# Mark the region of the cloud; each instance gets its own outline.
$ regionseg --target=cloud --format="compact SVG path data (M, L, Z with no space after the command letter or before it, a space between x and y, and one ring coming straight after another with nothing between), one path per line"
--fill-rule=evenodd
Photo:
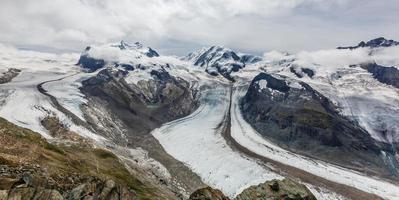
M75 53L64 53L60 54L50 53L46 53L34 51L22 50L15 48L12 46L0 44L0 72L8 69L9 68L16 68L21 69L24 71L50 71L54 72L56 71L65 73L69 70L71 66L75 66L76 63L80 55Z
M183 53L198 47L216 44L226 46L244 51L259 52L275 49L279 50L298 51L302 49L315 49L342 45L342 41L349 44L356 43L362 39L370 39L375 36L399 37L399 30L393 25L398 22L396 11L399 7L394 0L384 0L380 1L364 0L361 5L357 0L208 0L42 0L38 1L20 0L2 0L0 11L0 42L23 47L27 46L80 51L85 45L113 42L120 40L141 41L168 53ZM369 16L378 12L377 18Z

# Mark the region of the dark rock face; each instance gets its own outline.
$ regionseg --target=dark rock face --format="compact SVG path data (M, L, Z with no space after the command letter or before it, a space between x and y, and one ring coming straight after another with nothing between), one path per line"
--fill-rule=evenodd
M127 71L133 71L134 70L134 66L130 64L121 64L119 65Z
M0 75L0 84L3 84L9 82L18 75L21 71L21 70L13 68L9 68L11 69L8 69L8 71L4 72L1 74Z
M274 77L268 74L262 73L254 78L248 90L241 103L244 118L262 135L283 147L293 151L352 168L356 168L363 171L364 166L368 166L372 173L376 173L383 176L398 175L398 163L394 156L394 152L390 145L381 143L374 140L366 131L347 119L339 115L337 109L329 100L306 83L298 82L301 88L288 86L287 80ZM394 166L385 164L380 151L385 151L395 162ZM263 82L263 87L260 81L266 81L266 89Z
M383 83L394 86L394 87L399 88L399 71L397 68L393 67L386 67L379 65L375 63L370 63L366 64L363 64L359 66L372 74L374 78Z
M246 189L240 194L234 200L273 200L277 199L286 200L316 200L315 196L307 189L305 185L295 182L289 179L282 180L274 180L263 183L256 186L252 186Z
M315 75L314 71L310 69L306 68L302 68L302 72L303 72L309 76L311 78Z
M311 78L315 75L315 72L312 70L308 68L299 68L295 66L291 66L290 68L290 72L294 74L299 78L303 78L306 75Z
M93 72L99 69L104 67L105 65L105 61L102 59L98 59L92 58L87 54L82 54L80 57L78 62L77 65L79 65L83 68L89 71L89 72ZM87 46L86 51L89 51L90 49L90 47L88 47Z
M367 42L361 41L357 46L339 47L337 48L340 49L354 49L367 47L372 48L385 47L389 47L399 45L399 42L392 40L388 40L383 37L379 37L379 38L374 39Z
M159 55L156 51L151 48L149 48L148 52L144 53L147 55L145 56L152 57L159 57Z
M203 188L196 191L190 195L189 200L229 200L229 198L224 195L220 190L209 188L211 187L205 187L207 188Z
M270 75L265 73L262 73L260 74L254 78L252 82L257 82L261 80L266 80L267 82L267 87L273 89L273 90L277 90L281 92L287 92L291 89L290 88L284 80L276 78Z
M137 135L146 134L163 123L188 115L197 108L198 104L196 98L196 91L192 89L189 83L183 80L173 77L165 70L152 70L150 73L154 80L140 82L136 85L130 85L125 82L124 77L124 72L120 70L116 70L107 68L99 72L98 75L83 82L82 92L86 95L92 98L96 98L107 103L103 106L108 108L126 124L131 130L130 134Z

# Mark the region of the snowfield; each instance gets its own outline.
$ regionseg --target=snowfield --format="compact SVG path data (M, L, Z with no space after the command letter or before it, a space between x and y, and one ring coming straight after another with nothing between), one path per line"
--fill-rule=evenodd
M32 130L39 133L45 138L50 139L51 137L46 129L41 124L41 120L48 116L54 115L71 130L86 138L90 138L96 141L103 141L104 138L81 126L76 125L66 116L55 108L48 97L40 93L37 88L37 85L43 82L60 79L74 75L77 77L88 76L84 73L81 73L79 67L75 66L79 54L53 54L30 51L23 51L0 45L0 69L7 69L11 67L23 70L23 71L9 83L1 84L0 89L0 116L15 124ZM65 106L75 112L79 113L78 107L83 97L77 89L78 85L77 80L72 78L59 83L58 87L49 87L48 89L52 90ZM78 95L79 101L75 102Z

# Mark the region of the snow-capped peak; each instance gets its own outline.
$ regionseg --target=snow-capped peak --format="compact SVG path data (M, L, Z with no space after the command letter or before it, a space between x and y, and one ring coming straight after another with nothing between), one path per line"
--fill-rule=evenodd
M207 72L212 75L216 75L220 74L227 78L231 79L230 74L231 72L235 72L239 70L244 67L248 63L254 63L260 61L261 59L260 57L248 54L238 53L228 48L220 46L213 46L206 48L201 48L200 50L193 52L189 54L182 59L190 62L196 66L205 67Z
M234 61L238 61L240 58L235 52L230 49L220 46L213 46L206 48L202 48L199 50L189 54L189 55L185 57L185 60L191 61L194 65L203 66L213 64L214 62L225 61L233 60Z
M117 47L121 50L128 50L137 51L143 54L144 54L149 57L158 57L159 55L157 52L150 47L144 47L140 42L136 42L132 44L128 43L123 40L119 42L121 43L110 45L113 47Z
M399 45L399 42L392 40L385 39L384 37L380 37L371 40L367 42L362 41L356 46L338 47L338 49L354 49L367 47L371 48L388 47L395 46Z
M118 43L109 44L101 45L95 45L87 47L83 52L79 60L78 65L80 65L84 68L90 71L94 71L105 66L107 63L116 64L120 64L133 65L136 63L140 63L144 62L143 59L146 60L150 59L154 57L159 57L159 55L156 51L149 47L144 47L141 43L137 42L132 44L122 40Z
M143 45L141 43L137 42L136 41L133 45L128 43L123 40L118 44L112 46L117 47L121 49L121 50L130 49L139 49L143 48Z

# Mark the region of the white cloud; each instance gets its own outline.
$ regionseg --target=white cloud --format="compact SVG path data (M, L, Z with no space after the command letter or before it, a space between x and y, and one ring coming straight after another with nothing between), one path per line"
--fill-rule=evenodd
M218 44L246 51L263 51L273 49L295 51L305 48L314 49L340 44L344 41L352 43L361 39L369 39L374 36L385 35L389 37L399 36L399 31L393 26L386 26L386 23L398 22L395 11L399 6L395 0L384 0L380 1L364 0L361 5L355 0L205 0L42 0L38 1L20 0L2 0L0 8L0 42L21 46L39 46L59 49L78 50L89 44L111 42L123 39L141 41L162 49L167 45L174 49L173 45L180 46L187 43L187 49L194 46ZM379 17L375 18L367 16L376 12L375 7L379 10Z

